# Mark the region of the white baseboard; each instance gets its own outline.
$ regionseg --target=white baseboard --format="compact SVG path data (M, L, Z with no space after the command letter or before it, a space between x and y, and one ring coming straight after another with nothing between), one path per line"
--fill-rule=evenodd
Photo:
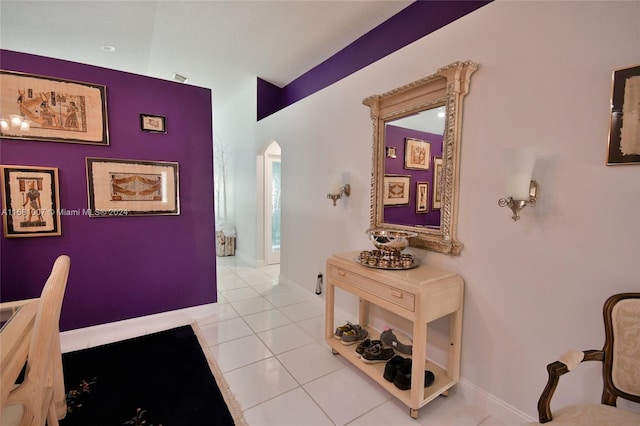
M530 416L474 384L461 377L458 385L463 394L465 401L484 410L489 415L507 425L520 425L530 423L536 423L539 421Z
M210 315L211 307L216 304L208 304L171 311L109 323L61 332L61 351L64 353L110 343L190 324L199 318Z
M256 267L257 259L256 261L255 257L249 256L245 253L242 251L237 249L237 247L236 246L235 256L243 262L247 264L248 265Z

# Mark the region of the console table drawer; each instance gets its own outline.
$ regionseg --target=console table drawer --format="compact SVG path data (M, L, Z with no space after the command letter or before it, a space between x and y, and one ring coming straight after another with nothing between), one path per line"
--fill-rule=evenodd
M374 281L353 273L347 270L331 265L329 271L330 278L337 280L346 285L357 288L373 295L379 298L414 312L415 310L415 295L406 291Z

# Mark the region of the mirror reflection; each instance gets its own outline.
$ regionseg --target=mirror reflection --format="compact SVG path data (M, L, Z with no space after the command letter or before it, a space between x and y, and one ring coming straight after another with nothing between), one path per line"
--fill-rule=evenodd
M384 131L385 151L384 171L386 184L389 185L388 198L385 202L383 214L383 222L401 225L435 228L440 228L441 187L440 179L442 168L442 153L445 124L445 107L443 105L406 117L386 122ZM402 183L409 180L409 194L405 194ZM412 192L416 195L406 197Z

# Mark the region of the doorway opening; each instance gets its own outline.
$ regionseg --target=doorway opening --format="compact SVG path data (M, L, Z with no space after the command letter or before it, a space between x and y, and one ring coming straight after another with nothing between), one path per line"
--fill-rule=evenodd
M262 217L258 220L260 229L262 228L263 243L261 248L264 254L264 263L267 265L280 264L280 259L281 239L280 235L281 205L281 149L279 145L276 141L271 141L268 145L259 159L258 166L262 173L256 174L262 177L262 181L258 188L261 188L262 202Z

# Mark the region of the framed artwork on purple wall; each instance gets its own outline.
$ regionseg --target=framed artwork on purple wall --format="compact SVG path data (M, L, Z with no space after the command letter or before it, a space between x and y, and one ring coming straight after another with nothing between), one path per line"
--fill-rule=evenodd
M77 143L99 145L109 145L106 99L106 87L102 85L10 71L0 70L0 138Z
M166 121L166 117L157 115L144 114L140 114L140 126L142 131L154 133L167 133Z
M442 202L442 173L443 161L442 157L434 157L434 163L433 186L433 192L432 209L440 209Z
M395 206L408 205L410 198L410 184L411 176L407 175L384 175L384 186L383 190L384 204L386 206Z
M428 204L429 199L428 194L428 182L416 182L416 213L419 214L426 213L429 211Z
M431 152L430 151L430 142L412 138L405 138L405 169L424 170L428 170L430 165Z
M61 232L58 169L45 167L8 165L2 165L0 169L0 180L2 188L2 206L3 229L5 238L35 237L44 236L60 236Z
M607 165L640 164L640 65L617 70L613 72L609 140Z
M87 157L86 166L88 189L88 212L90 217L111 217L153 215L180 215L179 194L179 165L175 162L147 161L98 158Z

